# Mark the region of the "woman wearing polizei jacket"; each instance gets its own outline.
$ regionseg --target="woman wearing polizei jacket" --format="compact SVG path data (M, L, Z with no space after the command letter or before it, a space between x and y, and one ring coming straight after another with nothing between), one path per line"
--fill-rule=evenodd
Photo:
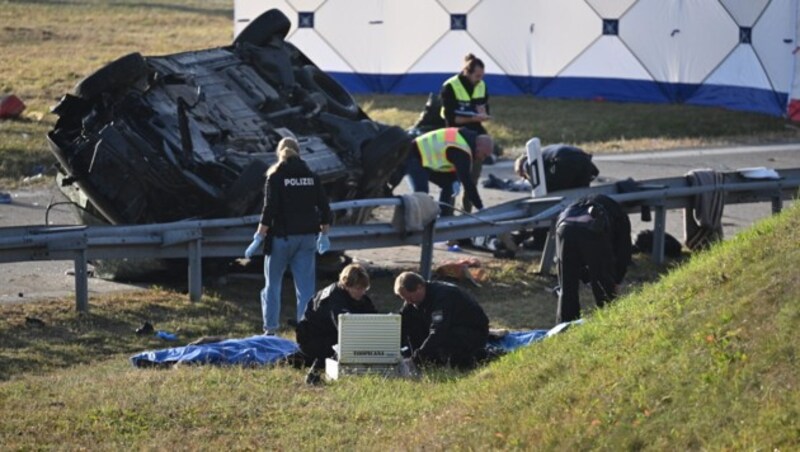
M332 216L326 195L319 179L299 156L299 146L296 140L284 137L277 147L278 162L268 169L265 187L265 201L257 233L261 237L272 236L265 240L265 259L264 263L265 285L261 293L264 334L274 334L279 327L282 280L287 267L291 268L295 286L297 307L296 314L297 322L301 318L307 304L315 293L315 271L316 237L319 232L327 233Z

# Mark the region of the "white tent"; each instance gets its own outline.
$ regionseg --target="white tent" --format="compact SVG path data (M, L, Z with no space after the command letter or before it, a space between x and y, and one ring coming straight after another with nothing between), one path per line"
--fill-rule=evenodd
M797 0L235 0L235 34L266 9L279 8L293 23L287 39L353 93L437 93L443 81L460 69L464 55L473 53L485 62L489 94L502 95L530 94L541 97L578 98L619 101L678 102L784 115L800 120L800 70L797 23L800 17Z

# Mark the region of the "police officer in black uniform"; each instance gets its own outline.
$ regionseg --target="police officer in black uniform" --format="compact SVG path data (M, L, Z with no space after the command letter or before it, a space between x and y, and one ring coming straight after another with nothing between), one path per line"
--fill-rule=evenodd
M400 313L402 317L402 342L411 350L411 358L415 364L429 364L448 365L460 368L473 368L479 360L486 358L486 346L489 330L489 320L481 307L471 295L455 285L436 281L426 282L419 274L411 272L403 272L395 279L394 292L405 301Z
M371 300L366 294L370 284L369 275L363 267L357 264L350 264L343 269L339 276L339 281L328 286L318 292L307 306L303 317L297 326L296 337L301 350L305 356L307 366L315 362L318 369L323 368L324 360L333 356L334 352L332 347L338 342L338 315L344 313L363 314L377 312Z
M616 297L621 283L631 261L631 225L628 216L617 202L605 195L593 195L580 199L566 207L558 217L557 226L556 248L560 289L557 316L557 323L580 319L579 288L580 280L590 283L597 306L602 307Z

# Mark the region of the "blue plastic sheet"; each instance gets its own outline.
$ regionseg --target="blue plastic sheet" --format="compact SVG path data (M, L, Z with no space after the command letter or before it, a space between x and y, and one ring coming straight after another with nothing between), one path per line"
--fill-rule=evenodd
M297 343L280 337L260 335L242 339L230 339L219 342L197 345L191 345L143 352L129 358L135 367L144 367L165 366L180 363L251 366L272 364L285 358L299 350Z
M542 339L546 336L548 330L530 330L528 331L518 331L510 332L498 340L490 340L489 345L503 350L509 352L521 347L529 345Z
M571 322L566 322L558 324L549 330L538 330L516 331L510 332L501 338L496 340L490 340L487 345L498 348L508 352L515 350L521 347L530 345L543 339L560 333L575 325L583 323L583 319L579 319Z

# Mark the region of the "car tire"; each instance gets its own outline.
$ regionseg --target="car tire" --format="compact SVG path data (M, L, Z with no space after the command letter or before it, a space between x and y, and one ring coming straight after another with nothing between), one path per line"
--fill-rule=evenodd
M376 188L369 181L385 180L403 165L412 139L402 128L394 126L386 126L362 148L362 166L364 176L361 189L368 193Z
M233 41L234 45L246 42L258 46L262 46L266 44L276 35L283 39L286 37L291 27L291 23L287 16L277 9L272 9L265 12L249 23L239 34Z
M83 99L93 99L105 92L114 91L122 87L128 86L138 79L146 75L148 71L147 65L143 56L139 52L134 52L115 60L79 81L73 89L74 95Z
M250 164L241 171L238 178L225 192L223 204L226 210L226 215L233 217L241 216L253 211L253 208L263 200L263 190L266 176L265 174L269 166L264 162L260 160L253 160Z
M296 72L296 78L300 85L309 91L322 93L327 101L327 108L329 112L335 115L351 119L357 118L360 112L358 105L350 93L346 90L335 80L326 73L315 66L311 65L306 65Z

